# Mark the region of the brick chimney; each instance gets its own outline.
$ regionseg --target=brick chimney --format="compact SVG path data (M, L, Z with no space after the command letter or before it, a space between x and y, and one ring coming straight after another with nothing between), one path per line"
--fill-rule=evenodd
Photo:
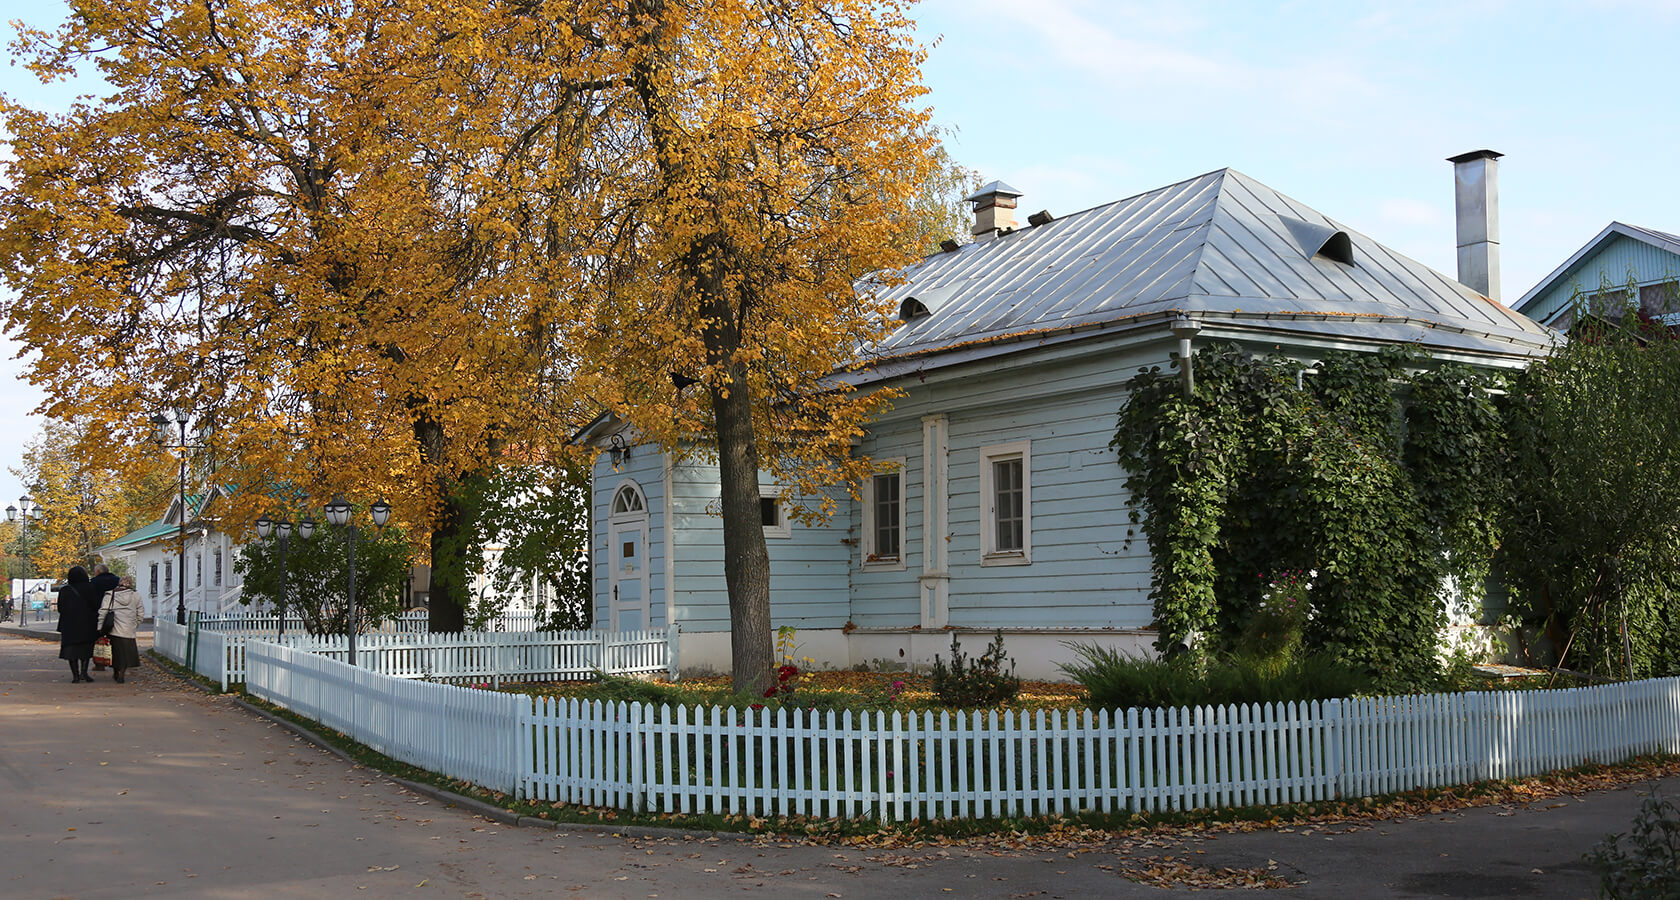
M1014 211L1017 206L1017 199L1023 194L1001 181L993 181L983 186L963 200L974 203L975 222L970 231L976 240L984 240L996 236L1002 231L1013 230L1016 226Z

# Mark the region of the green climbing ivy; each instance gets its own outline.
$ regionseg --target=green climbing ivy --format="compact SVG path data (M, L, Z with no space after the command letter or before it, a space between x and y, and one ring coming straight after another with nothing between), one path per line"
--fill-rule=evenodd
M1392 347L1376 354L1333 353L1311 366L1285 356L1252 357L1232 344L1215 344L1194 355L1195 393L1186 397L1176 358L1169 370L1146 368L1131 380L1113 444L1128 475L1133 521L1143 523L1153 560L1152 602L1162 651L1185 643L1212 650L1230 646L1257 608L1271 571L1317 570L1312 599L1315 615L1303 634L1305 649L1357 664L1395 686L1428 685L1438 670L1436 643L1445 618L1444 592L1476 603L1497 538L1495 507L1501 480L1492 477L1503 442L1503 420L1490 395L1498 376L1454 364L1437 365L1416 350Z

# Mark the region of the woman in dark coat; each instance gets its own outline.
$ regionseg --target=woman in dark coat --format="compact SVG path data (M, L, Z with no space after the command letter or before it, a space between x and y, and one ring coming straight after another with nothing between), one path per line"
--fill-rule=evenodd
M59 622L58 629L61 634L60 658L68 661L73 675L72 682L93 681L87 672L98 630L97 613L101 599L89 586L89 578L85 569L77 565L69 570L67 584L58 592Z

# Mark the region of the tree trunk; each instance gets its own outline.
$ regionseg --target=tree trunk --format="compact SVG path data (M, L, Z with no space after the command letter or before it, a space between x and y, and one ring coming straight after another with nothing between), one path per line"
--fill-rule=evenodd
M711 396L716 425L724 551L724 569L730 604L733 685L736 691L757 697L770 683L773 662L769 586L769 560L763 532L758 481L759 463L752 417L751 399L743 367L734 383L728 386L726 397L714 386Z
M428 596L428 630L433 633L462 631L464 627L464 608L469 599L466 590L463 532L467 526L466 515L455 481L439 478L436 484L440 506L432 529L429 543L431 574ZM443 459L447 437L442 424L426 412L417 399L409 401L413 416L413 428L423 459L434 464Z
M471 600L466 591L465 560L462 555L463 531L467 526L461 502L447 485L440 485L442 505L430 539L431 577L428 598L428 630L434 633L463 631L465 622L465 606Z

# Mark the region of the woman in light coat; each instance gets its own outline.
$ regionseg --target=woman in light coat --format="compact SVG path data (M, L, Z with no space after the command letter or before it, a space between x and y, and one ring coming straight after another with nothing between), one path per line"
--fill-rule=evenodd
M98 621L102 623L107 612L113 613L113 625L108 635L111 645L114 680L120 683L125 681L125 670L140 666L136 639L139 625L144 615L143 600L134 589L132 576L123 576L117 588L105 594L98 613Z

